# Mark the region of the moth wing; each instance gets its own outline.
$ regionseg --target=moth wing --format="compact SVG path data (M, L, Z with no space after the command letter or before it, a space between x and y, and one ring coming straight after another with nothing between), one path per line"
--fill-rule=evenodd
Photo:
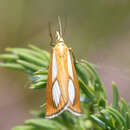
M78 82L76 74L76 72L73 62L71 54L71 51L68 51L68 70L70 78L69 81L68 86L68 90L70 102L69 106L67 110L74 114L75 115L80 116L82 113L80 105L80 95Z
M69 106L68 102L65 102L62 95L60 85L59 87L59 82L57 78L57 68L56 55L53 49L52 48L51 57L51 62L49 66L48 76L48 80L46 88L46 112L45 117L48 118L52 118L57 116L62 113L66 108L67 110L68 104Z

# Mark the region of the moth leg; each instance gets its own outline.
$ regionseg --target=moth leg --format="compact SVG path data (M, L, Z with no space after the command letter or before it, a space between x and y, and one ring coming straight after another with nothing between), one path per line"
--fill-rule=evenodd
M40 104L40 108L45 108L46 107L46 103L45 103L41 105Z
M78 63L79 62L76 57L71 48L69 48L70 53L71 53L75 63Z
M50 42L50 46L53 47L56 45L54 42Z

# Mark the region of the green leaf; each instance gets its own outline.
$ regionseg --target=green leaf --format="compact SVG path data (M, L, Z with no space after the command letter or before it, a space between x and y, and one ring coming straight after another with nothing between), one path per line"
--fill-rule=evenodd
M53 120L43 119L39 118L41 119L38 118L34 118L36 119L32 119L25 121L25 124L34 125L45 128L54 129L58 129L63 127L57 122Z
M48 60L49 62L50 60L50 54L48 52L41 49L35 46L30 44L29 47L35 51L40 53L40 54L45 56Z
M20 52L34 56L39 59L44 60L46 60L46 56L41 54L41 53L35 51L30 49L20 48L7 48L6 50L9 52L17 53Z
M0 63L0 67L4 67L9 69L20 70L26 70L24 69L26 68L21 65L17 63L12 63L8 62L10 63Z
M18 63L28 69L35 72L36 71L40 69L41 69L41 67L36 65L32 63L26 62L28 61L21 60L17 60Z
M19 56L23 59L27 61L35 64L39 66L46 67L48 66L48 63L47 62L37 58L36 57L31 55L24 52L18 52L20 51L16 52L18 55Z
M48 75L36 75L32 77L37 80L34 81L36 82L46 82L48 78Z
M112 81L113 94L113 96L112 107L116 109L119 109L119 103L118 105L119 99L119 97L117 87L115 83L113 82Z
M126 118L126 112L129 112L129 110L128 106L126 102L122 97L121 99L121 103L122 103L121 107L121 111L122 115Z
M88 83L89 77L87 72L85 68L79 63L75 63L75 65L76 71L79 77L83 80L86 85L88 85Z
M38 82L34 84L33 84L28 88L32 89L38 89L46 87L46 82Z
M33 74L38 75L47 75L48 74L48 70L47 69L45 70L42 69L37 71Z
M93 115L91 115L91 118L97 125L106 130L107 127L106 126L104 122L97 117Z
M112 116L108 114L109 113L105 110L107 109L104 109L100 112L103 118L102 120L104 121L108 129L109 128L114 129L115 127L115 122Z
M83 65L87 68L88 72L92 75L92 80L96 79L95 80L95 82L94 86L96 93L95 93L99 98L102 94L104 97L105 98L106 98L106 94L105 89L98 75L98 74L94 68L92 64L89 63L85 60L80 60L82 61L82 65Z
M66 126L68 125L70 128L73 128L75 123L73 118L72 117L69 113L65 112L66 113L62 113L61 116L62 123ZM70 122L71 122L71 123L70 124Z
M31 125L26 125L22 126L18 126L12 129L13 130L37 130L36 127L35 127Z
M126 120L127 128L130 129L130 113L126 112Z
M105 109L106 107L106 102L105 98L101 97L98 101L98 105L100 109Z
M84 66L85 65L87 67L88 71L93 75L94 78L97 80L100 86L100 87L102 86L102 83L99 77L98 74L95 70L94 68L93 65L87 62L86 60L81 60ZM102 88L101 89L102 89Z
M110 107L107 109L110 114L117 120L119 125L121 124L125 127L123 128L126 128L126 122L124 118L123 117L120 112L115 109L111 107Z
M94 93L90 90L84 82L80 79L79 80L79 85L85 95L93 101L95 97Z
M32 115L37 117L44 118L45 118L45 112L44 112L40 110L32 110L31 113ZM45 107L45 104L44 105Z
M0 56L0 60L1 59L5 61L16 61L18 58L19 57L13 54L1 54Z

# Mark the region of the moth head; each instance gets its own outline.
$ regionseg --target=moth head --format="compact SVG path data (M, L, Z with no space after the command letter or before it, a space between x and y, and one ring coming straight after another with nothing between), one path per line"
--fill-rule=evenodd
M57 30L56 32L56 42L63 42L64 41L61 35Z

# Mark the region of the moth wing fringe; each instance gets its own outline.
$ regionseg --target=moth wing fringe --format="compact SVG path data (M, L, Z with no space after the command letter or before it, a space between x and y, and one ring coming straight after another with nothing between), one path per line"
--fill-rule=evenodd
M54 113L51 115L46 115L45 117L46 119L50 119L58 116L66 110L67 110L70 103L69 100L58 112Z
M75 111L69 107L66 109L74 115L77 116L82 116L83 114Z

